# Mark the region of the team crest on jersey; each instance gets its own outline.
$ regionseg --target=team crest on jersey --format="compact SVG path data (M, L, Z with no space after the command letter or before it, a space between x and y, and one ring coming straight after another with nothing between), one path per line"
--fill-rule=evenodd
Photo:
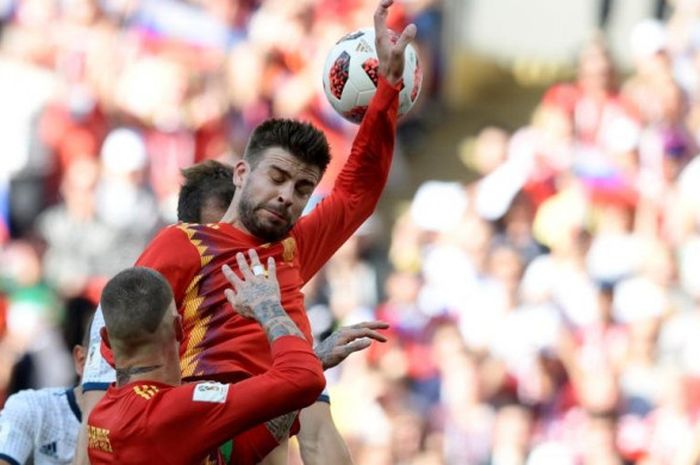
M229 385L213 382L205 382L197 385L193 392L193 401L201 402L222 403L226 401Z
M283 247L283 251L282 256L284 262L291 262L294 258L296 254L297 247L295 239L292 237L288 237L281 242Z
M133 389L136 394L144 399L149 400L158 392L158 388L152 385L141 385L133 387Z

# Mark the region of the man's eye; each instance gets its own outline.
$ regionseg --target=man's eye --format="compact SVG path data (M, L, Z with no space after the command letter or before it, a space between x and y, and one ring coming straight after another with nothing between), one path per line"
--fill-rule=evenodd
M297 188L296 190L298 195L304 197L310 196L312 194L313 190L312 188L304 187L300 188Z

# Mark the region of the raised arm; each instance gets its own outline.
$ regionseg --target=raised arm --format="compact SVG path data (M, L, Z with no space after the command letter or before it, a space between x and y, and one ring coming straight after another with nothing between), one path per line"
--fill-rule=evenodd
M310 214L300 220L292 233L298 243L302 277L307 282L335 252L374 211L387 180L394 150L399 92L403 84L404 52L407 45L415 35L416 29L412 24L406 27L397 41L393 43L386 25L386 17L393 0L382 0L374 14L375 34L375 45L379 62L379 79L376 92L370 103L354 141L350 155L336 181L332 191Z

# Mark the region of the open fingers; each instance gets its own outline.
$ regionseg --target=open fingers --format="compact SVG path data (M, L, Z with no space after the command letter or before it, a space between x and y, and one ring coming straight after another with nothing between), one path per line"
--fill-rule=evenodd
M239 269L245 280L249 280L253 278L253 274L247 262L243 253L239 251L236 255L236 258Z
M343 328L338 338L338 343L344 344L363 338L367 338L375 340L381 342L386 342L387 338L378 332L368 328Z
M259 275L264 273L264 268L261 263L258 255L256 249L249 249L248 254L250 258L250 265L254 275Z
M390 327L391 326L387 323L383 321L368 321L360 323L350 326L353 328L360 328L381 329L389 329Z
M405 27L395 45L393 49L393 53L403 55L404 52L408 44L415 38L417 30L415 25L412 23Z
M267 269L268 274L268 278L272 278L276 279L276 263L274 257L270 256L267 261L267 265L268 271Z
M224 275L231 285L236 289L240 286L241 282L240 278L237 276L229 266L225 264L225 265L222 266L222 271Z
M375 11L374 18L375 34L377 37L382 36L387 32L386 21L388 14L388 8L393 4L393 0L380 0L380 3Z
M346 357L355 352L363 350L367 348L371 345L371 341L366 339L360 339L347 344L342 348L344 357Z

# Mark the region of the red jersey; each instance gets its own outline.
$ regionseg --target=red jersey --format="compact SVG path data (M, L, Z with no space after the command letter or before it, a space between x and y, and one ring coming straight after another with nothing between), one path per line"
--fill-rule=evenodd
M255 247L263 264L270 255L276 259L283 307L308 339L312 341L309 322L304 309L304 298L301 288L374 211L388 177L395 138L399 88L380 78L378 89L362 121L346 164L338 176L331 193L309 214L299 220L286 238L275 243L266 243L226 223L206 225L180 224L165 228L149 245L135 265L156 269L168 280L173 289L178 310L182 316L185 337L181 345L181 366L183 378L187 380L206 379L234 381L265 372L272 362L265 333L255 321L241 317L230 308L223 291L230 286L220 269L224 263L237 270L236 254Z
M320 362L307 341L295 336L283 336L272 344L273 366L266 373L240 382L234 385L211 382L192 383L179 386L173 386L153 381L139 381L120 387L110 387L103 398L93 410L88 419L88 453L92 465L124 464L135 465L145 464L182 465L204 464L219 465L224 463L216 448L231 437L265 421L305 407L315 401L325 385L325 380Z

